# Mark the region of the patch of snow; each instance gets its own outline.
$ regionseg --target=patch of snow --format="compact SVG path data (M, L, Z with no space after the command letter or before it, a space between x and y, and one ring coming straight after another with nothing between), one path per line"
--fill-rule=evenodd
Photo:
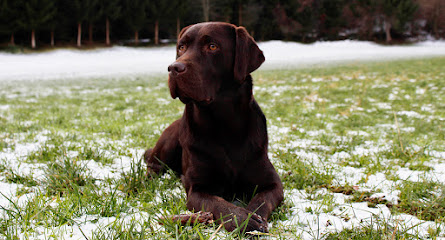
M348 133L348 135L357 136L362 136L366 137L370 135L369 133L362 131L348 131L347 135Z
M292 212L288 219L279 223L285 226L299 226L296 230L301 231L300 233L303 239L319 239L326 234L349 229L360 227L369 224L377 219L382 220L388 219L392 216L390 211L385 205L379 205L375 208L369 208L366 202L358 203L345 203L346 196L342 194L334 194L327 192L320 191L319 195L331 195L333 200L330 204L335 206L331 213L326 213L322 210L328 206L323 200L315 201L309 201L306 192L299 190L286 191L286 198L293 203Z
M175 46L166 46L168 47L149 48L115 47L104 49L84 51L78 50L58 50L44 53L20 54L0 53L0 80L35 79L78 78L140 75L141 74L167 74L167 66L175 60ZM275 41L261 42L258 47L263 50L266 60L260 69L292 68L316 64L345 62L427 57L445 55L445 41L429 41L406 46L383 46L371 42L346 40L344 41L318 42L311 44L304 44L293 42ZM313 82L321 79L312 79Z
M427 112L434 113L433 106L430 104L426 104L428 105L423 105L421 108L422 111Z
M423 116L418 113L414 111L399 111L398 113L397 111L397 115L403 115L408 117L417 118L423 118L421 117Z
M419 95L421 95L425 94L426 90L425 88L421 88L417 86L416 89L415 93Z
M381 146L376 146L374 145L370 142L365 142L365 144L363 145L356 146L352 152L353 155L362 156L369 156L374 155L377 153L385 151L389 149L390 149L390 147L389 145Z
M428 154L430 156L440 159L445 160L445 152L434 151L434 150L432 151L428 151L427 155Z
M419 57L434 56L441 56L445 55L445 42L441 41L420 43L407 46L384 46L371 42L346 40L344 41L318 42L311 44L304 44L292 42L274 41L264 42L259 45L263 51L266 58L264 68L281 68L301 66L306 66L311 64L341 62L348 61L381 60Z
M351 158L351 155L348 153L343 151L341 152L337 152L332 155L331 160L333 162L337 162L346 160Z
M286 147L289 148L312 148L315 146L320 145L320 143L319 141L304 139L296 139L298 140L293 140L286 144Z

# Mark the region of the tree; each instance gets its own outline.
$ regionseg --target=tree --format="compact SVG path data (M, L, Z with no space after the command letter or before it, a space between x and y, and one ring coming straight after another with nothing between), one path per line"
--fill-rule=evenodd
M85 10L87 7L87 0L71 0L64 2L66 3L68 8L72 10L72 12L74 19L77 24L77 47L81 47L81 46L82 24L85 20L87 16L87 12Z
M297 15L298 22L302 25L303 33L303 41L306 41L306 37L318 39L320 35L321 30L321 26L325 21L324 17L321 12L324 0L297 0L299 5L297 9L301 14Z
M154 21L155 26L154 27L154 42L157 46L159 43L159 21L161 20L162 16L168 16L173 9L171 5L171 1L169 0L157 0L149 3L148 7L151 17Z
M102 15L102 10L104 10L100 8L99 0L84 0L85 2L84 8L85 14L85 20L87 21L88 25L88 34L89 38L88 43L91 44L93 43L93 30L94 24Z
M64 0L53 0L55 5L56 5L56 12L54 17L49 20L47 24L48 28L50 31L50 44L53 48L55 45L55 32L57 27L61 25L61 21L62 23L64 18L65 17L64 12L60 10L64 6L62 5L63 1Z
M176 19L176 36L180 36L179 35L181 28L181 20L183 19L190 9L190 1L188 0L175 0L174 15L175 13Z
M210 0L201 0L202 8L203 13L204 21L207 22L210 20Z
M244 7L248 4L249 0L234 0L234 1L233 5L235 9L236 8L237 12L236 10L237 19L237 23L239 26L243 25L243 20L244 10L243 12ZM247 9L247 13L249 10L250 9Z
M286 1L282 1L273 8L273 13L279 29L286 39L289 40L298 36L304 42L306 42L308 37L311 38L317 38L320 33L320 29L321 13L320 15L321 7L321 0L288 0Z
M330 39L337 39L340 31L346 24L342 16L342 10L345 4L346 0L330 0L328 1L322 1L322 8L320 12L320 37Z
M437 38L441 37L439 36L445 37L445 0L417 0L419 6L421 17L426 20L426 26L423 26L426 28Z
M388 43L392 41L391 30L394 27L399 29L403 29L406 23L412 19L418 7L416 3L412 0L377 0L376 3L379 11L383 17L384 27L386 38L386 42Z
M35 35L36 31L42 29L44 24L48 23L52 18L54 18L57 12L56 6L52 0L27 0L22 7L21 16L18 21L19 26L23 28L24 30L31 31L31 44L32 48L36 48L36 39Z
M18 16L20 16L19 12L20 12L19 8L17 7L22 4L20 0L0 0L0 33L5 33L9 35L10 35L10 40L9 44L13 46L15 45L15 33L18 29L19 28L18 23Z
M348 2L343 8L342 12L342 16L346 22L346 26L345 27L347 32L353 33L357 34L359 39L371 39L373 34L377 15L376 5L374 0L353 0Z
M240 26L244 26L249 32L252 37L255 37L255 26L257 22L261 22L264 20L259 21L261 12L263 9L263 5L259 2L261 1L253 0L243 0L241 1L237 1L237 4L233 7L236 7L237 11L236 10L232 18L236 18L238 22L236 23Z
M277 22L280 30L281 32L284 36L286 40L290 40L291 36L297 33L298 30L301 29L301 24L294 19L294 16L286 12L286 9L293 9L288 7L290 6L288 5L283 6L281 3L277 4L273 10L274 15Z
M120 0L101 0L100 3L103 15L105 19L106 33L106 45L110 45L110 20L114 20L118 18L121 14L121 11Z
M219 0L221 1L216 1L212 4L211 9L209 13L213 20L218 20L222 21L229 22L239 25L242 25L242 23L243 5L247 4L248 0Z
M261 40L272 39L279 39L282 37L279 25L277 22L276 14L275 16L273 9L277 6L277 0L260 0L256 2L260 7L258 14L258 19L262 19L260 21L256 21L252 26L253 31L257 34L255 37Z
M219 21L230 22L239 25L241 25L242 21L242 16L239 14L242 14L243 4L248 2L246 1L248 0L219 0L221 1L216 1L208 4L211 4L209 11L209 17L213 20Z
M124 14L123 15L124 20L134 33L134 43L137 45L139 42L139 32L143 27L145 23L147 18L147 14L146 9L147 9L148 1L146 0L124 0L123 3Z
M386 42L390 43L392 40L392 32L398 32L403 33L405 30L408 23L413 20L418 8L414 0L353 0L348 2L347 6L343 12L343 17L347 16L346 21L350 24L346 24L349 29L353 29L358 28L358 34L366 39L370 39L373 34L380 31L382 28L385 35Z

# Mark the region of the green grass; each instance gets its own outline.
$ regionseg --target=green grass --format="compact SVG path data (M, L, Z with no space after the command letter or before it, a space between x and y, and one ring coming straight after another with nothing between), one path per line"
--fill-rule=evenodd
M432 221L441 222L445 222L445 185L430 181L424 181L426 180L417 182L408 181L402 182L404 183L398 187L401 192L400 199L400 203L397 207L399 211L417 216L421 219Z
M438 168L445 160L434 153L445 150L445 58L355 64L301 69L257 71L254 75L254 95L268 119L271 159L281 176L286 193L285 202L271 215L270 239L322 238L331 239L401 239L445 237L444 226L445 210L443 173ZM145 165L141 160L143 150L154 145L164 129L183 114L183 104L170 98L165 76L140 76L124 78L65 79L34 81L0 81L0 184L8 184L13 191L0 191L0 239L32 239L40 235L47 239L63 239L73 234L91 239L211 239L238 239L241 232L227 233L216 224L212 226L194 225L185 227L173 222L158 223L159 216L184 213L186 209L186 195L178 177L172 172L150 178L145 177ZM392 215L389 220L374 214L371 222L346 213L343 208L366 202L369 212L387 206ZM426 232L396 218L404 214L432 223ZM348 227L341 231L327 230L329 224L320 220L325 216L340 218ZM397 192L398 202L372 196L384 192ZM337 201L339 194L344 198L344 204ZM355 220L361 224L350 225ZM306 218L316 219L307 223Z

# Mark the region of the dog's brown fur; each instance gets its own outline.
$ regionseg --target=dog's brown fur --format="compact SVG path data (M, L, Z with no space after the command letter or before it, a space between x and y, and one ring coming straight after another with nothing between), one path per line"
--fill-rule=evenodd
M148 174L159 173L165 164L180 175L187 194L187 208L193 211L203 210L210 212L221 221L225 222L224 227L231 232L248 219L245 231L259 230L267 233L267 220L272 212L281 202L283 198L282 182L268 158L268 137L265 117L252 94L252 79L250 73L257 69L265 60L263 54L253 39L244 28L225 23L216 23L212 22L192 25L183 29L180 34L177 45L177 57L175 62L169 66L169 87L172 98L178 97L185 105L184 115L168 127L163 133L153 149L147 150L144 157L148 168ZM250 201L245 209L231 203L239 198Z

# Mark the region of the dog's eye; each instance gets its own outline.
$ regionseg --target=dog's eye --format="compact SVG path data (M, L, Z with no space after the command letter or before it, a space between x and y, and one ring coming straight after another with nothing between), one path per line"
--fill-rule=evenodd
M178 51L183 52L186 50L186 46L185 45L181 45L179 46L178 47Z
M218 46L215 44L209 44L209 50L214 51L218 49Z

